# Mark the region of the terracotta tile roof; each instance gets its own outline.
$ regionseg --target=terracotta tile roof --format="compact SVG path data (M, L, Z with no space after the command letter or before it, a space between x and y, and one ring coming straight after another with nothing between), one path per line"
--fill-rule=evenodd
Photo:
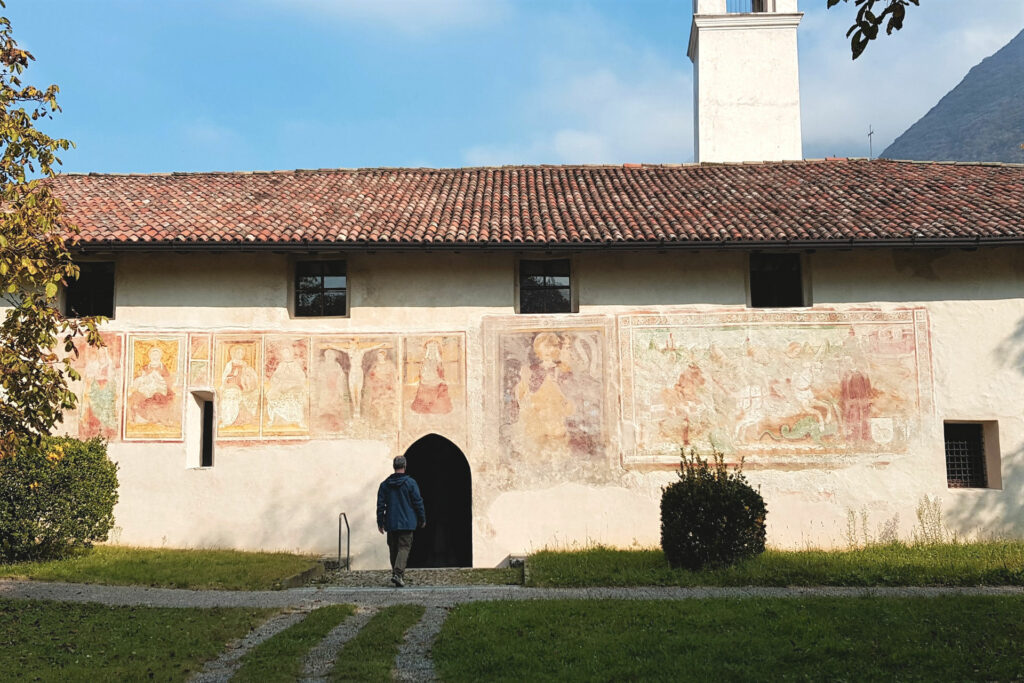
M232 243L359 246L640 245L648 244L723 245L795 243L840 244L897 241L1024 240L1024 166L989 164L951 164L833 159L820 161L725 165L538 166L452 169L378 169L145 175L62 175L53 182L72 219L81 229L83 243L124 245Z

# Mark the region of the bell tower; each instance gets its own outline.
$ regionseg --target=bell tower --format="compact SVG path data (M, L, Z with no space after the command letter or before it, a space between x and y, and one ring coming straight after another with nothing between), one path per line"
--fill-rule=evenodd
M696 162L780 161L802 159L802 149L797 41L797 28L803 15L797 8L797 0L693 0L694 13L687 53L694 66L694 153Z

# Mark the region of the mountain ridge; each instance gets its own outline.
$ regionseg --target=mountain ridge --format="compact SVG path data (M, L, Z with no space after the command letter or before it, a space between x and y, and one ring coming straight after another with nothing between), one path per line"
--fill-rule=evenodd
M951 90L926 114L909 128L881 153L881 158L926 161L978 161L1024 163L1024 41L1024 29L1002 48L973 67L958 85Z

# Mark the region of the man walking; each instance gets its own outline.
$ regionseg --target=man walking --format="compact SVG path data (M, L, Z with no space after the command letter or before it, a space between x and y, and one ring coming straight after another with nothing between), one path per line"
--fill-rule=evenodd
M394 473L380 484L377 497L377 524L381 534L387 533L387 542L389 547L392 570L391 582L397 587L404 587L404 572L413 540L414 529L426 527L425 510L418 484L405 473L407 462L405 456L396 456L393 461Z

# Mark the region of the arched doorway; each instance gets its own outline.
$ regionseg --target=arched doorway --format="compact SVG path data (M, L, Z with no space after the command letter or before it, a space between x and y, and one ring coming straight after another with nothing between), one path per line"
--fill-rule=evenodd
M407 472L419 485L426 509L427 527L416 531L407 566L411 568L460 567L472 567L472 493L470 468L461 450L450 441L436 434L430 434L416 441L406 452Z

